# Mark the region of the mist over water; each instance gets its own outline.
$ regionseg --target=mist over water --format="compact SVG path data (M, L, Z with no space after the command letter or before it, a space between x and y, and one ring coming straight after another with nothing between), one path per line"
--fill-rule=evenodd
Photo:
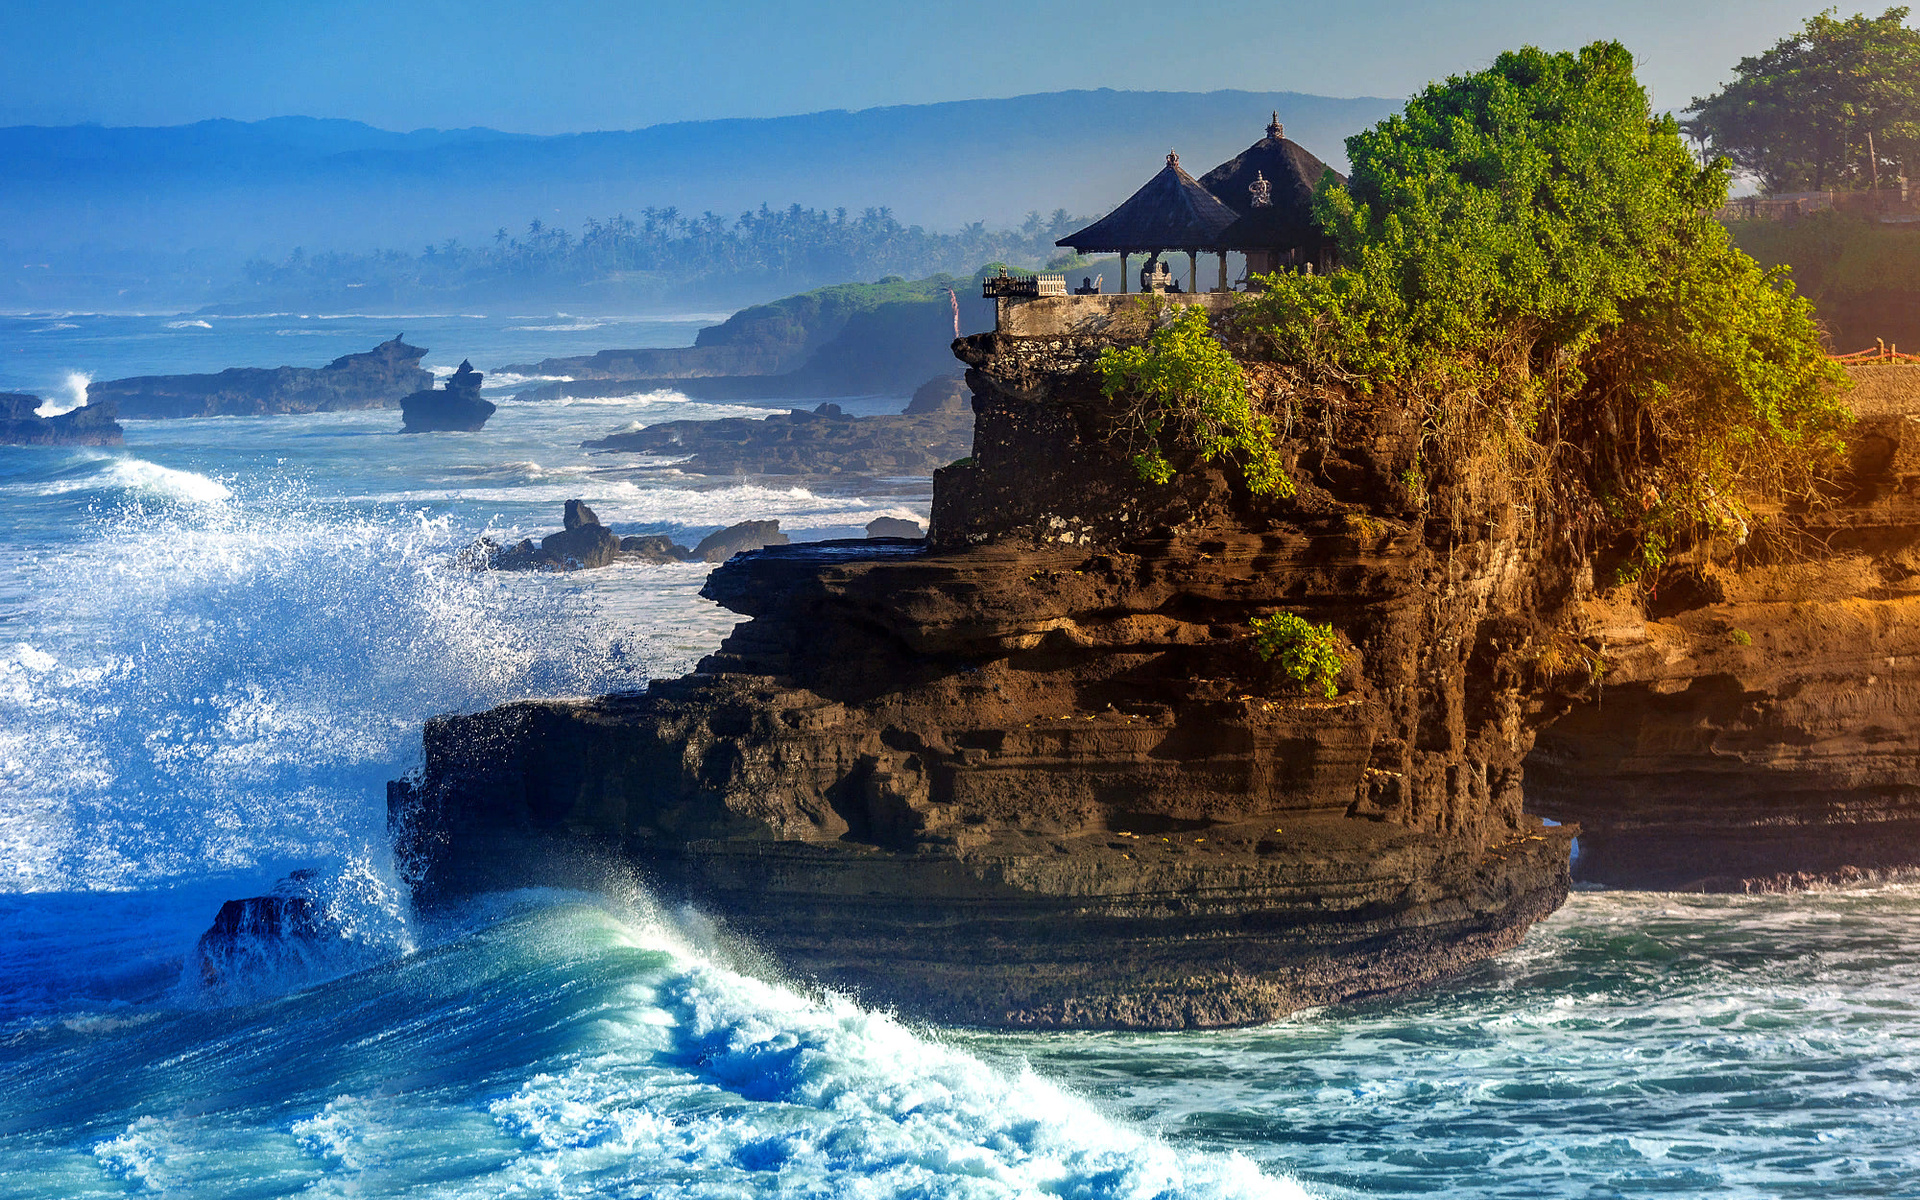
M779 411L657 394L566 404L505 404L481 434L399 437L397 412L130 423L124 450L0 448L0 1011L0 1196L122 1196L1126 1197L1459 1196L1920 1196L1920 888L1907 885L1790 897L1713 898L1582 892L1516 950L1442 987L1244 1030L1172 1035L1010 1035L922 1028L781 975L698 913L662 905L635 881L613 877L600 895L532 891L489 898L434 923L415 918L386 846L383 785L418 764L422 721L511 699L628 689L691 668L735 620L697 596L705 566L618 567L566 577L471 574L453 565L462 545L553 530L564 498L583 497L621 533L669 533L684 542L737 519L777 517L795 537L854 536L876 515L925 516L925 480L856 491L703 478L578 446L634 422ZM292 870L311 870L337 924L333 942L212 984L192 968L194 943L226 899L264 894ZM125 375L139 339L204 338L210 330L148 317L100 370L79 319L62 370ZM484 368L519 352L503 328L501 349L451 347Z

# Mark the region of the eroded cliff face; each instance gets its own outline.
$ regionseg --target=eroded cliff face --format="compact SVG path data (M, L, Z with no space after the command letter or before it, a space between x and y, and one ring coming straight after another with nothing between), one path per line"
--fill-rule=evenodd
M938 472L929 540L775 547L735 558L713 573L706 594L747 618L695 674L630 696L520 704L428 724L424 775L391 790L395 832L424 904L490 888L589 879L607 863L633 864L667 894L692 898L749 935L793 971L932 1019L1005 1026L1169 1028L1264 1021L1300 1007L1416 985L1510 946L1565 898L1569 832L1522 815L1519 768L1542 714L1526 687L1547 612L1564 603L1564 571L1545 558L1521 507L1448 489L1409 488L1419 431L1391 402L1305 401L1276 373L1258 379L1293 416L1287 446L1301 494L1288 502L1255 499L1234 474L1200 467L1159 488L1133 476L1092 366L1103 336L978 336L958 342L978 413L973 459ZM1337 699L1308 698L1284 687L1252 649L1248 621L1280 609L1333 623L1349 662Z
M1647 600L1621 592L1586 603L1578 619L1609 667L1584 702L1544 732L1526 766L1530 809L1582 825L1575 877L1616 886L1682 890L1768 890L1851 880L1920 866L1920 365L1857 367L1850 468L1819 506L1769 516L1744 544L1705 547L1670 567Z

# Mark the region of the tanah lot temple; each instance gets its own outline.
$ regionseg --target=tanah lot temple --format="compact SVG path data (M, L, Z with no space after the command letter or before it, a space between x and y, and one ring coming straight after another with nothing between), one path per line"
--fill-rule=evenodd
M1276 112L1262 139L1196 180L1181 167L1177 153L1168 153L1164 167L1126 201L1103 218L1055 243L1085 255L1118 253L1121 260L1120 296L1129 294L1129 261L1138 254L1146 257L1138 279L1139 290L1222 308L1257 275L1287 270L1323 273L1334 266L1334 247L1312 216L1312 198L1324 175L1344 184L1345 178L1303 147L1286 138ZM984 296L999 300L999 329L1007 333L1014 308L1027 309L1026 300L1053 299L1074 303L1074 309L1115 310L1116 295L1102 296L1100 283L1087 278L1070 294L1063 274L1014 275L1003 272L984 281ZM1162 256L1181 254L1187 258L1184 288ZM1200 255L1218 260L1213 286L1203 286ZM1246 271L1239 281L1229 281L1230 254L1243 255ZM1043 335L1058 326L1055 320L1043 320L1030 333ZM1039 311L1020 315L1040 318Z

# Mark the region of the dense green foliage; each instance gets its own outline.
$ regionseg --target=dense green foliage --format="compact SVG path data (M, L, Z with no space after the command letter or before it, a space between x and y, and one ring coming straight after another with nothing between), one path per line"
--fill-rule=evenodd
M1336 634L1330 624L1310 622L1292 613L1281 612L1251 620L1255 650L1262 659L1274 663L1278 674L1291 685L1332 700L1338 693L1338 681L1344 665Z
M1904 25L1909 9L1896 6L1875 19L1861 14L1839 20L1831 9L1809 19L1804 28L1763 53L1739 62L1734 80L1712 96L1694 99L1688 131L1759 179L1770 192L1872 187L1906 172L1920 148L1920 33Z
M1106 348L1097 362L1106 396L1129 403L1129 433L1135 444L1131 462L1142 479L1164 485L1176 472L1165 454L1168 443L1190 447L1201 461L1231 460L1240 466L1252 493L1288 497L1295 491L1276 446L1277 431L1271 418L1253 411L1246 376L1239 363L1211 331L1205 309L1177 304L1142 345Z
M466 246L452 239L414 254L398 250L307 255L299 250L280 262L257 260L246 266L247 286L256 292L313 294L351 288L370 299L374 295L537 293L586 288L602 291L697 284L799 285L891 275L922 276L944 271L965 275L989 260L1039 266L1057 254L1052 242L1081 223L1061 210L1047 216L1031 212L1019 229L989 230L982 221L947 234L901 224L887 208L871 208L858 215L792 206L781 211L763 206L732 221L710 212L693 217L672 208L644 210L639 221L621 215L604 222L590 221L579 236L535 220L519 238L501 229L490 246Z
M1501 55L1490 69L1429 87L1396 116L1347 141L1354 170L1347 186L1324 183L1316 205L1346 264L1330 275L1274 275L1265 296L1242 309L1248 330L1270 357L1360 390L1390 390L1423 413L1432 461L1462 477L1477 461L1481 478L1522 484L1528 474L1560 490L1563 515L1669 537L1703 525L1738 526L1745 518L1743 495L1804 492L1837 449L1848 417L1836 398L1845 378L1823 355L1810 306L1781 273L1768 273L1731 245L1725 229L1707 215L1724 201L1730 171L1723 160L1702 168L1690 156L1671 117L1653 117L1624 46L1599 42L1573 54L1526 50Z

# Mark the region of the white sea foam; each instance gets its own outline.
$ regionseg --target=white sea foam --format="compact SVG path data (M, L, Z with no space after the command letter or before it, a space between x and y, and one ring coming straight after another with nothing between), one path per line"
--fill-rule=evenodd
M169 322L165 322L165 328L172 329L185 329L194 328L211 330L213 326L209 321L198 319L190 319Z
M667 954L669 964L626 989L625 1004L606 1012L601 1034L561 1069L540 1071L489 1109L502 1128L525 1141L525 1153L505 1171L507 1186L567 1178L587 1190L647 1187L651 1197L699 1197L788 1193L873 1197L1291 1198L1306 1196L1292 1181L1265 1175L1240 1154L1182 1151L1119 1121L1027 1069L1001 1070L842 996L811 997L731 968L718 948L702 944L699 926L664 927L658 920L604 931L616 942ZM607 917L572 909L568 919L594 925Z
M924 518L895 503L878 503L861 498L818 494L803 487L780 488L751 484L700 489L577 476L569 473L558 483L540 473L528 476L527 482L497 486L421 489L380 494L370 499L383 504L415 504L453 501L488 504L532 504L556 508L569 499L582 499L595 509L604 524L678 524L691 527L729 525L748 519L779 519L789 528L862 525L881 514Z
M575 377L564 375L524 374L495 371L487 374L484 385L488 391L497 388L509 389L523 387L529 384L551 382L572 382Z
M118 1136L98 1142L93 1148L93 1153L107 1173L137 1186L155 1191L165 1191L171 1181L165 1168L174 1146L167 1123L151 1115L140 1117Z
M137 458L115 458L102 474L110 485L154 499L197 504L217 504L231 499L233 493L227 485L200 473L166 467Z
M620 397L575 399L569 398L537 402L557 407L628 406L644 408L664 406L683 406L689 410L685 418L664 418L657 416L647 420L636 419L612 431L616 433L634 432L667 419L714 419L728 417L759 419L785 414L790 410L765 406L696 401L676 392L655 392Z

